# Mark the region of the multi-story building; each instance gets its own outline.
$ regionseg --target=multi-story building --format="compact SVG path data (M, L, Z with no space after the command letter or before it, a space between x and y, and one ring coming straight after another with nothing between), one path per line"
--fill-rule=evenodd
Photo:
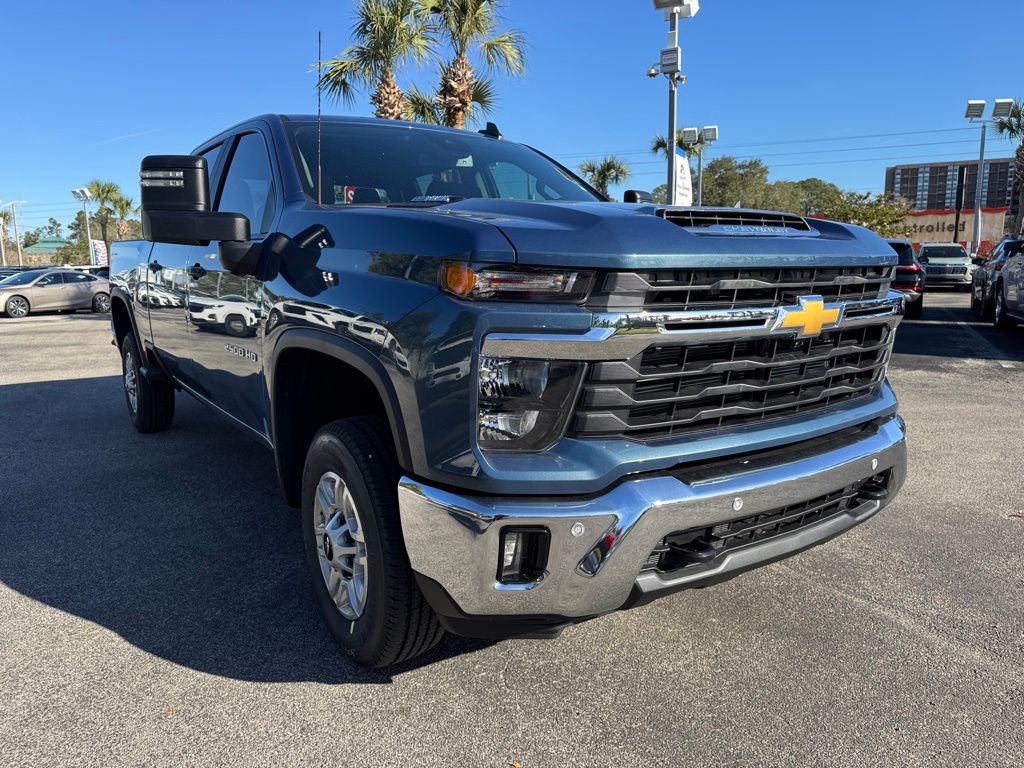
M886 169L885 191L903 198L910 203L912 212L907 221L909 237L918 242L955 240L969 244L972 233L977 182L977 160L897 165ZM1015 193L1013 158L997 158L985 161L982 178L982 243L974 249L984 254L1002 234L1007 215L1014 218L1018 213L1018 197ZM963 173L962 208L957 237L953 237L956 218L958 179L962 167Z

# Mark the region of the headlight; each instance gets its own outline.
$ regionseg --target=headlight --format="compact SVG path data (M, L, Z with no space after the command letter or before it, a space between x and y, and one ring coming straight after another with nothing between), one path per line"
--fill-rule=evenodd
M557 361L485 357L480 357L478 379L478 442L481 448L492 450L543 450L560 437L577 390L583 367L580 363Z
M440 281L444 290L463 299L544 302L579 302L586 298L594 280L594 273L589 271L508 267L476 266L462 262L445 262L441 267Z

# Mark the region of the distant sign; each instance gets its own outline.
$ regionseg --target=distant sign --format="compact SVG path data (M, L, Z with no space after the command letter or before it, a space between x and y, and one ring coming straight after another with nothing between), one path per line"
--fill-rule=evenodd
M691 174L689 160L687 154L682 150L676 147L675 160L675 171L676 175L675 188L675 199L670 202L673 205L689 206L693 204L693 195Z
M91 240L90 257L90 264L98 266L108 266L108 255L106 243L102 240Z

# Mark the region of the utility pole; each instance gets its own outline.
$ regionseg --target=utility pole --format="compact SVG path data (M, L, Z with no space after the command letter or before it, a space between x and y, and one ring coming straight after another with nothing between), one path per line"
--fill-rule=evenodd
M24 202L22 201L18 201L10 204L11 206L12 216L16 242L18 257L18 267L23 266L22 257L22 251L19 231L18 228L16 208L17 202Z
M678 23L680 18L690 18L699 11L699 0L653 0L654 8L664 12L669 25L666 47L660 51L660 58L657 67L649 70L648 75L653 77L659 73L665 75L669 83L667 154L667 200L670 205L677 205L676 144L677 101L678 85L686 80L681 73L681 51L679 46Z

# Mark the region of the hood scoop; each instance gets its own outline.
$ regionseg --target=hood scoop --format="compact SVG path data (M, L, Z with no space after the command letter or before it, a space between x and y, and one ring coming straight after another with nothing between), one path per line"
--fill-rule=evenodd
M803 217L786 213L724 208L659 208L657 215L696 234L728 236L804 236L817 234Z

